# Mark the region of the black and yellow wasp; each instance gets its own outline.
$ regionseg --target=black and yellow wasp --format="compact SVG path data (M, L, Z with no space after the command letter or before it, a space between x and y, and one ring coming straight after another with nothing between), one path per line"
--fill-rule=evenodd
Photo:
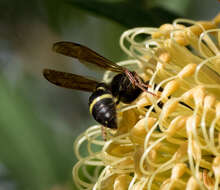
M43 74L46 79L50 82L54 84L62 87L90 92L92 93L89 99L89 109L95 120L104 126L113 129L117 129L117 125L116 106L120 101L127 104L131 102L137 98L143 90L149 93L152 93L147 90L149 86L134 72L130 71L124 67L120 66L105 58L89 48L79 44L71 42L58 42L53 45L53 50L58 53L75 58L82 62L86 62L90 64L93 64L103 69L112 71L117 73L109 84L89 79L82 76L77 75L54 70L50 69L44 69Z

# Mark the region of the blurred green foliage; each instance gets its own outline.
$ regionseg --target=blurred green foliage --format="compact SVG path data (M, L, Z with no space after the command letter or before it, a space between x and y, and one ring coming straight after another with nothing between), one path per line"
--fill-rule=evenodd
M1 77L0 80L0 108L1 106L0 122L1 126L0 131L0 159L2 163L4 163L11 172L12 176L16 181L21 189L27 189L38 190L48 188L56 184L61 184L66 182L71 179L71 168L66 168L73 163L73 155L72 150L66 151L65 146L69 147L72 143L70 137L66 137L63 135L61 140L54 131L37 117L35 112L22 94L10 88L8 82ZM58 145L62 142L62 146Z
M163 8L159 7L144 7L144 1L127 1L111 2L107 2L95 0L86 1L76 0L68 0L69 3L82 9L85 9L94 13L98 15L104 16L115 21L116 21L122 25L129 28L131 27L146 26L155 27L159 26L164 23L169 22L178 17L180 17L178 15L168 11Z

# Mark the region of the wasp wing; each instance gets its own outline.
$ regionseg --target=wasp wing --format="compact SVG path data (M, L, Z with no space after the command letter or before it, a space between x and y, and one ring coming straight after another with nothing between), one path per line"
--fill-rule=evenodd
M43 72L44 77L50 82L56 85L66 88L79 90L91 92L94 91L98 83L99 82L89 79L85 78L85 77L69 73L63 72L58 71L49 69L44 69Z
M121 73L122 72L124 71L124 68L118 65L102 56L97 53L89 48L85 46L72 42L58 42L53 45L53 51L54 51L61 54L72 57L77 59L83 63L85 62L96 65L97 66L106 70L108 70Z

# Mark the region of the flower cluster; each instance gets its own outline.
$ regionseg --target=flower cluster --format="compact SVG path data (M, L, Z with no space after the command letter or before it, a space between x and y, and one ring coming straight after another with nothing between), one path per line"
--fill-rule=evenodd
M132 190L169 190L180 189L195 190L199 189L204 190L209 189L218 190L220 181L220 48L220 30L218 26L220 15L218 15L211 21L203 21L199 22L183 19L177 19L171 24L165 24L158 28L134 28L123 33L120 40L121 47L131 59L117 64L133 68L145 81L149 81L149 91L155 94L143 92L135 101L128 105L121 103L117 106L118 126L117 132L107 129L107 141L102 140L100 126L96 125L91 127L78 137L74 145L75 152L79 162L73 167L73 177L79 189ZM110 81L113 73L107 72L104 76L104 81Z

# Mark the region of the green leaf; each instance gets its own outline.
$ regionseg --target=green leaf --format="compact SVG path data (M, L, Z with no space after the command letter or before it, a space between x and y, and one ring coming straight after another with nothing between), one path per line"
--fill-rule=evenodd
M168 0L164 1L158 0L150 0L153 1L149 3L154 4L154 6L157 6L165 8L167 10L183 15L185 15L189 7L190 3L192 3L192 1L188 0Z
M67 2L82 9L90 11L96 14L113 20L117 22L126 27L134 27L143 26L156 27L168 22L170 22L176 18L180 16L179 15L172 13L168 11L163 8L158 7L154 7L149 9L145 9L143 6L139 6L139 4L131 3L134 1L116 2L105 2L92 0L88 1L76 0L68 0Z

